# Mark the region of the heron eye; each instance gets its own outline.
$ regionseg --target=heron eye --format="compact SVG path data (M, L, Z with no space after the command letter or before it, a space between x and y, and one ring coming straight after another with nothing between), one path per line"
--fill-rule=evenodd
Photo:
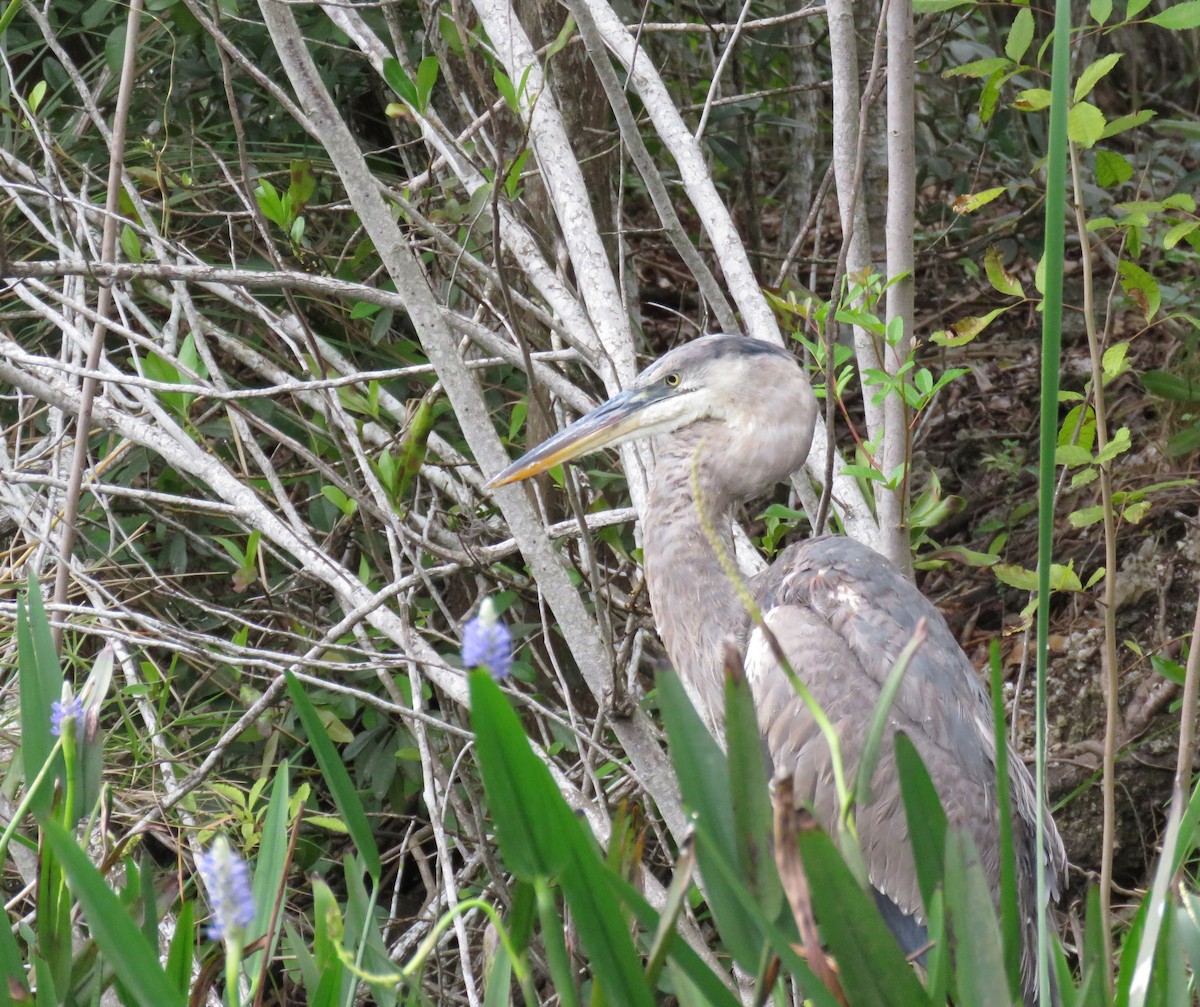
M664 382L668 387L676 387L680 384L681 378L678 373L670 373L665 377Z

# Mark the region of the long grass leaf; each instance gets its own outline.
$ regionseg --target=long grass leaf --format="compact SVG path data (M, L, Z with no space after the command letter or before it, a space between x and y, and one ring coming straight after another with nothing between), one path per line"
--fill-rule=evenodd
M49 820L43 824L44 835L63 869L73 894L88 921L92 936L104 957L121 982L141 1007L184 1007L186 999L162 970L155 948L151 946L101 874L62 826L57 821Z
M534 754L519 720L501 691L486 671L475 671L470 675L471 723L475 736L476 752L499 847L506 865L518 878L528 881L555 876L566 867L569 859L567 832L573 818L544 763Z
M946 841L947 819L931 778L912 741L904 733L897 733L894 740L894 750L916 873L923 902L928 912L943 881Z
M288 813L290 797L290 769L288 761L284 760L276 770L266 814L263 821L258 850L254 865L253 890L255 917L247 935L247 943L253 942L265 936L269 938L266 949L247 956L245 964L246 973L251 977L251 992L256 991L264 959L271 960L278 942L280 932L278 927L268 933L275 907L284 886L288 844Z
M20 691L21 759L26 787L30 786L46 764L54 747L54 740L50 732L51 705L61 697L63 679L37 583L31 576L24 601L17 601L18 677ZM49 810L53 789L43 785L31 800L31 810L38 818ZM61 775L61 756L59 756L54 775Z
M1035 795L1036 805L1035 850L1044 850L1048 824L1045 820L1046 711L1046 682L1049 639L1050 585L1054 523L1054 505L1063 294L1068 97L1070 76L1071 15L1070 0L1056 0L1052 54L1050 118L1046 170L1045 243L1042 262L1046 286L1042 306L1043 317L1039 431L1038 500L1038 604L1036 618L1036 645ZM1038 912L1038 986L1040 1002L1050 1003L1049 949L1050 941L1046 914ZM1050 897L1044 871L1036 870L1036 906L1047 905Z
M783 907L783 892L771 849L773 814L764 748L756 717L753 697L741 667L740 656L732 645L726 656L725 694L727 759L737 856L743 875L752 886L767 919L776 919Z
M814 824L813 828L802 829L798 836L804 868L809 880L814 908L824 936L839 967L840 980L850 1004L904 1007L916 1007L929 1002L925 991L880 915L875 903L860 886L829 837Z
M307 738L329 789L367 871L377 886L382 873L381 860L372 829L356 789L314 706L301 685L290 673L286 673L287 689L302 723Z
M673 928L665 933L665 951L669 965L686 976L697 992L713 1007L740 1007L740 1002L717 973L713 971ZM610 875L606 880L644 929L657 933L664 919L629 882L615 875Z
M1006 738L1002 672L998 642L993 640L989 651L997 803L999 815L999 893L1000 915L1006 969L1009 979L1009 988L1015 990L1020 988L1022 942L1017 887L1008 758L1009 754Z
M969 836L956 829L948 832L946 841L945 892L947 923L954 963L955 1004L959 1007L993 1007L997 1004L1013 1004L1006 971L1000 930L988 882L980 865L978 852Z

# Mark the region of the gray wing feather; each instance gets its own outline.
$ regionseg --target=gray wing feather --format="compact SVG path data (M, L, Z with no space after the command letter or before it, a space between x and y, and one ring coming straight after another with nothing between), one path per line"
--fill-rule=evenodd
M837 729L848 781L852 781L876 699L896 659L924 618L928 635L910 663L892 709L873 781L874 802L858 812L857 827L871 883L906 913L923 917L892 751L894 732L905 730L924 760L952 823L972 835L993 888L999 874L997 802L995 796L995 740L989 699L973 668L935 607L882 556L848 537L824 537L795 545L751 584L768 624L796 672ZM746 673L756 699L762 731L776 772L791 773L798 798L808 803L823 826L833 828L838 812L830 752L814 720L780 669L762 631L750 630L745 649ZM1034 852L1034 790L1024 764L1009 750L1018 876L1031 882L1039 860L1056 898L1066 856L1051 824L1043 857ZM1022 891L1022 914L1028 923L1036 920L1031 891Z

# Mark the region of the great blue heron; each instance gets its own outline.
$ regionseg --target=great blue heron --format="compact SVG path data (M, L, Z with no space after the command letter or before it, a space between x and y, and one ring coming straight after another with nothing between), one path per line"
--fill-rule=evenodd
M506 485L597 449L642 437L658 437L656 466L643 520L644 566L655 621L668 655L710 725L719 732L723 714L724 641L732 636L739 645L774 772L792 775L795 795L807 803L823 826L832 830L840 810L833 782L830 750L761 631L755 629L712 541L732 557L734 509L799 470L809 451L817 403L796 359L783 349L748 338L712 334L673 350L643 371L632 386L535 448L492 479L491 486ZM857 826L867 872L881 910L906 953L926 944L922 909L890 738L901 729L912 739L932 777L951 823L971 835L994 892L999 884L999 842L994 760L997 740L990 703L973 667L935 607L885 558L849 537L825 536L792 545L748 584L765 620L791 664L838 731L847 773L853 773L882 684L923 618L928 634L910 662L890 713L888 734L873 782L874 801L858 811ZM1027 1003L1036 1003L1036 929L1036 871L1044 869L1050 895L1056 899L1067 861L1060 836L1046 813L1044 851L1035 849L1035 791L1027 769L1010 749L1009 768L1019 908L1023 924L1022 991Z

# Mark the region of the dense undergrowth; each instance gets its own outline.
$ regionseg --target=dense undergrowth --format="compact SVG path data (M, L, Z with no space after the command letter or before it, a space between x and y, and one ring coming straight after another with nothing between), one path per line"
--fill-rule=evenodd
M932 1L917 5L914 187L918 347L898 372L822 343L827 318L894 344L880 232L870 272L838 267L844 238L831 190L831 41L820 16L767 3L698 15L665 3L646 10L641 40L695 144L712 192L687 179L654 92L613 61L624 109L589 67L583 6L522 13L573 143L553 149L536 88L491 37L499 7L295 6L296 30L317 62L305 93L284 22L248 3L151 2L126 63L127 7L68 0L43 8L14 1L0 16L0 380L3 657L6 670L5 890L10 926L0 938L1 1000L92 1003L110 989L129 1004L214 999L283 1003L730 1002L728 964L758 977L779 963L818 1002L832 1002L792 950L794 875L754 859L776 827L765 804L737 810L676 780L660 744L665 718L676 766L738 772L688 721L687 707L649 674L658 654L638 569L639 459L598 460L509 504L483 491L484 476L694 330L773 326L836 388L840 490L859 494L863 529L888 493L901 498L923 582L1003 648L1015 680L1036 579L1035 424L1042 315L1051 22L1047 11ZM1081 894L1063 938L1083 1003L1186 1003L1200 947L1192 888L1172 885L1194 848L1194 809L1168 814L1196 584L1190 567L1172 573L1178 609L1118 633L1116 580L1152 529L1166 552L1196 519L1191 459L1200 438L1196 307L1200 254L1196 5L1092 2L1071 35L1067 162L1065 367L1052 418L1059 514L1046 615L1096 629L1096 655L1051 700L1051 740L1071 740L1071 693L1125 701L1057 758L1077 771L1058 793L1077 828L1078 891L1109 879L1101 778L1156 758L1145 821L1127 833L1115 794L1109 815L1127 847L1140 838L1149 870L1120 870L1110 948L1107 899ZM888 949L824 838L798 826L803 853L838 882L813 896L851 1003L913 1003L954 985L961 1003L990 1003L1007 985L1000 927L980 906L968 851L930 840L923 887L946 915L968 913L972 955L943 944L926 995ZM507 696L462 665L462 629L491 596L515 640ZM746 515L755 543L769 555L809 527L794 488ZM239 930L240 882L205 902L196 864L217 843L214 869L249 862L254 920ZM868 430L873 401L901 403L905 466L889 469ZM598 241L575 245L586 231L545 165L576 158ZM886 158L873 140L861 149L868 221L881 222ZM754 820L746 835L689 833L675 794L702 818ZM871 91L875 12L861 12L861 75ZM114 127L123 138L124 174L106 179ZM204 918L227 911L221 941L205 940ZM61 740L50 733L53 702L67 703ZM1015 706L1021 725L1036 723L1026 688ZM76 443L77 415L92 393L91 420ZM835 925L843 903L862 943ZM594 29L618 50L596 4ZM978 438L962 457L956 425ZM693 855L708 887L690 888Z

